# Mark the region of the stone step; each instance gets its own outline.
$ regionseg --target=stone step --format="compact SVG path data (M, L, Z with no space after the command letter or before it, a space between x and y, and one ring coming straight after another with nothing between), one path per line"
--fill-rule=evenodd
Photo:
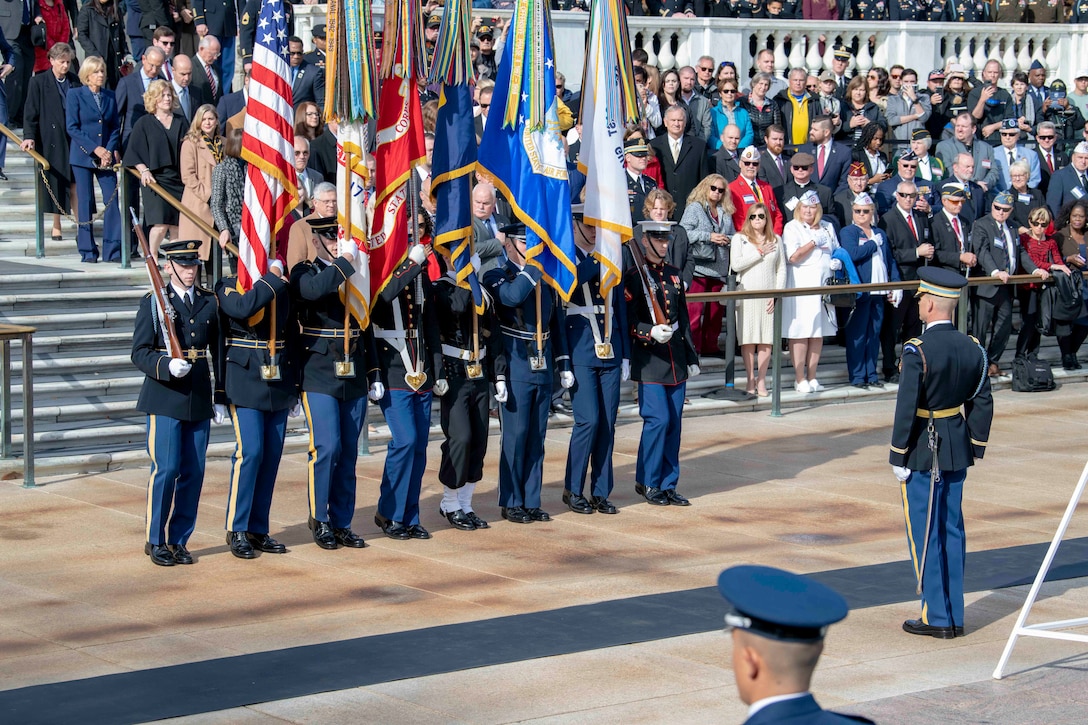
M132 332L137 312L134 306L131 310L120 310L97 312L75 312L51 314L46 317L36 316L25 317L0 314L0 321L12 324L25 324L33 326L38 330L36 334L49 334L69 330L84 331L98 329L123 329Z

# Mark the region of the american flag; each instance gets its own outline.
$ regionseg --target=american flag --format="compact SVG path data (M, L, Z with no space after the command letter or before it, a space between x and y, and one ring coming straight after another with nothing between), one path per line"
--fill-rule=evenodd
M298 203L297 178L293 162L294 143L292 93L288 57L287 24L282 0L263 0L257 24L241 154L248 163L248 181L244 193L239 249L238 288L244 292L267 271L270 244L283 225L287 216Z

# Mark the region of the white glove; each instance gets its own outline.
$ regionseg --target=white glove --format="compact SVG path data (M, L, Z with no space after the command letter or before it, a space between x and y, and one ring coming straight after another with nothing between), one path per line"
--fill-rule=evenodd
M495 400L499 403L504 403L507 401L508 397L507 385L505 381L499 381L495 383L496 389Z
M671 327L663 324L653 326L651 330L651 336L655 341L663 344L669 342L669 341L673 335L673 331Z
M829 262L829 269L832 271L840 271L842 268L842 263L840 259L832 258Z
M279 274L281 277L284 272L284 266L282 262L278 259L274 259L269 262L269 271L272 271L272 269L278 269Z
M299 418L302 414L302 405L300 400L296 400L296 402L293 406L289 411L289 418Z
M574 385L575 381L574 373L570 371L560 371L560 381L562 389L569 389Z
M482 261L478 254L474 254L470 257L470 262L473 268L479 275L482 264Z
M437 396L441 397L447 393L449 389L449 385L447 379L439 379L434 382L433 389L433 393Z
M408 257L410 260L418 265L422 265L427 259L427 250L422 244L416 244L408 251Z
M228 410L226 406L221 404L213 404L213 420L215 424L220 425L227 421L229 418Z
M903 295L903 290L894 290L889 293L890 302L893 306L897 308L902 301Z
M629 360L625 359L621 361L621 381L625 382L630 380L631 374L631 366Z
M895 477L900 481L905 481L909 479L911 475L911 470L905 467L897 466L892 466Z
M351 238L349 237L342 240L340 244L340 255L352 260L359 255L359 248L356 242Z
M700 367L696 364L692 364L688 366L688 377L691 378L697 377L701 372Z
M385 393L384 385L380 382L371 383L368 394L368 398L373 402L377 402L383 398Z
M168 367L170 374L174 377L181 378L187 375L190 371L192 366L191 363L186 360L179 358L171 358Z

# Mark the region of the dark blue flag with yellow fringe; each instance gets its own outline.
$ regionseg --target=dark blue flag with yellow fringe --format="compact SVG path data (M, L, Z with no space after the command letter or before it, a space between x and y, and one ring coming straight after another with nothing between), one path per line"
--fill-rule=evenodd
M481 174L493 182L510 204L517 218L526 225L527 261L541 268L545 280L568 302L576 282L575 250L566 159L559 127L555 83L555 71L550 14L546 0L519 0L516 4L503 54L498 67L491 107L481 144L478 164Z

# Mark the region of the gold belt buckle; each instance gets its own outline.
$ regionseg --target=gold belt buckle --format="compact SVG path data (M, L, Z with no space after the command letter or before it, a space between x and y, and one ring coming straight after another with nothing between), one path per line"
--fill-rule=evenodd
M597 358L603 360L609 360L614 358L614 353L612 344L609 342L604 342L602 343L595 343L594 347L595 353Z
M269 364L260 366L260 375L262 380L267 381L278 381L282 380L280 368L277 361L278 357L277 355L272 355Z
M422 371L416 372L407 372L404 377L406 382L413 391L418 391L423 384L427 381L428 377L426 373Z
M343 361L336 361L334 364L334 373L337 378L346 379L356 377L355 364L353 360L345 360Z
M529 366L532 371L542 371L547 369L547 360L545 356L541 355L534 355L529 357Z
M481 363L477 361L465 362L466 375L468 379L479 379L483 378L483 371Z
M199 359L198 352L194 347L185 351L185 359L191 362L194 362Z

